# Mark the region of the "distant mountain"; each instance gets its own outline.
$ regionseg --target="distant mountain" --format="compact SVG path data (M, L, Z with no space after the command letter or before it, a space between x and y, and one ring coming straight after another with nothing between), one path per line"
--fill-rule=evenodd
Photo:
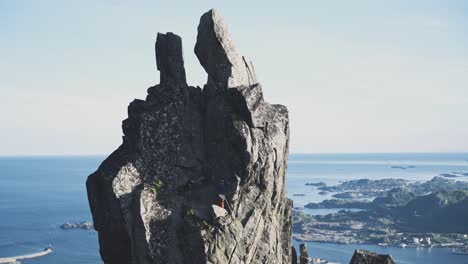
M393 189L388 192L386 197L378 197L373 200L372 205L375 207L392 207L401 206L405 205L411 201L416 198L416 195L405 188L396 188L394 189Z
M455 190L457 191L444 191L418 197L403 206L393 209L392 213L401 229L416 232L467 233L468 231L468 191Z
M421 196L417 196L405 188L396 188L389 191L386 197L378 197L371 202L367 202L352 200L337 200L339 199L326 200L320 203L311 203L305 206L312 209L321 208L357 208L366 209L366 211L357 213L349 212L343 212L334 216L323 217L317 216L314 218L320 221L345 223L351 221L361 221L367 223L371 223L370 219L385 219L386 222L391 223L397 229L401 231L413 232L456 233L468 233L468 191L461 190L449 191L443 191Z
M448 191L463 190L468 191L468 182L464 181L458 181L451 179L443 178L445 177L436 176L430 180L423 183L415 183L410 187L411 191L418 195L425 195L431 193L439 192L444 191Z

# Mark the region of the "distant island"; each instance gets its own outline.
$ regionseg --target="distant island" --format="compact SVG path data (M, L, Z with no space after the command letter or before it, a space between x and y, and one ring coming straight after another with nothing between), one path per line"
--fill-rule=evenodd
M61 225L60 228L65 229L80 229L89 230L94 228L92 223L87 221L82 221L84 222L79 222L73 223L67 222Z
M400 169L404 170L414 168L416 168L416 166L411 165L409 166L391 166L390 168L396 169Z
M307 183L304 185L309 186L323 187L326 186L326 183L322 182L317 182L319 183Z
M468 190L468 182L464 181L457 181L440 176L435 176L430 181L422 182L412 182L402 179L391 179L393 178L375 180L363 179L346 181L334 186L321 186L316 189L327 193L336 192L332 197L345 199L352 198L366 198L385 197L390 190L400 188L406 189L414 194L419 196L439 191L464 190ZM323 205L311 203L305 206L305 207L313 209L318 208L348 208L351 206L341 207L347 203L351 203L352 207L356 201L342 200L326 200L321 204ZM330 203L338 203L339 206L324 205ZM311 183L306 183L306 185L311 185ZM355 208L360 208L362 207L353 207Z
M352 192L354 196L340 195L344 199L335 199L325 200L319 203L309 203L305 207L311 209L346 209L355 208L364 210L355 212L342 210L335 214L321 215L309 215L299 211L294 212L294 224L293 228L294 238L301 241L311 241L341 243L368 243L386 246L390 245L403 247L412 246L437 246L462 247L468 243L468 226L465 221L468 217L468 182L458 181L437 176L426 182L411 182L399 179L368 180L366 179L347 181L335 186L320 187L317 189L330 191L347 193ZM375 199L371 200L353 199L352 196L371 197L373 194Z
M468 176L468 173L464 172L453 172L449 173L443 173L439 175L443 177L452 178Z

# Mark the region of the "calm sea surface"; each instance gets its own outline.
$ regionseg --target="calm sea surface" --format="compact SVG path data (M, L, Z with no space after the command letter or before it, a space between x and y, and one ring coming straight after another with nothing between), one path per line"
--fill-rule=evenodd
M5 157L0 159L0 258L40 251L50 244L55 248L53 253L43 257L22 262L24 263L59 264L67 263L74 264L101 263L98 251L97 235L95 231L73 230L62 230L58 227L66 221L92 221L86 196L85 181L87 176L95 170L104 157L98 156L88 157ZM295 206L300 207L309 202L317 202L330 197L317 194L317 189L305 186L305 182L317 182L322 181L328 184L334 184L351 179L367 178L371 179L392 178L401 178L413 181L424 181L440 174L454 171L468 172L468 152L455 154L302 154L291 155L288 170L288 196L294 199ZM436 263L468 263L468 256L452 255L449 250L436 248L426 249L382 247L367 245L339 245L327 243L308 243L310 255L341 263L348 263L355 248L363 248L378 252L392 254L398 263L413 263L417 264ZM391 168L391 166L411 166L416 167L404 170ZM309 210L313 214L325 214L333 211L323 210L319 211ZM306 196L291 196L300 193Z

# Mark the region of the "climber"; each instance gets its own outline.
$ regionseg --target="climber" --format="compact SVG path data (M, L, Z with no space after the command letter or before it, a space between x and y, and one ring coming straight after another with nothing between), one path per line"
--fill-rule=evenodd
M218 196L220 199L220 201L219 206L224 209L225 209L229 212L232 212L231 207L225 195L225 183L224 179L221 179L218 185L219 190L218 191Z
M224 194L219 194L220 200L220 207L224 209L229 213L232 212L232 209L229 203Z
M218 185L218 195L220 199L220 207L224 209L225 207L225 184L224 179L220 179L220 181Z
M219 195L219 196L221 200L220 205L220 207L224 209L225 207L225 196L222 194Z

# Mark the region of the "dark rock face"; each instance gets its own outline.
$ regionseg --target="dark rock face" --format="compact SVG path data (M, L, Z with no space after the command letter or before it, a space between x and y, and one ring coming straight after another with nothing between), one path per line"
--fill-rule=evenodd
M309 264L310 260L311 260L308 254L308 252L306 244L302 243L300 245L300 256L299 263L302 264Z
M390 255L378 254L364 250L356 250L353 255L352 260L351 258L350 264L395 264L394 260L393 259Z
M181 38L172 33L158 34L156 45L157 67L160 72L160 84L149 88L146 100L135 100L128 106L128 117L122 124L124 135L122 145L109 156L87 180L88 197L95 227L99 234L100 253L105 264L192 263L291 263L292 202L285 197L285 175L287 164L289 133L288 111L284 106L267 104L263 98L262 88L257 81L251 62L238 55L223 20L214 9L201 16L195 52L208 75L208 83L202 88L188 86L186 82Z
M291 263L294 264L298 264L297 253L295 248L293 245L292 250L292 259Z

